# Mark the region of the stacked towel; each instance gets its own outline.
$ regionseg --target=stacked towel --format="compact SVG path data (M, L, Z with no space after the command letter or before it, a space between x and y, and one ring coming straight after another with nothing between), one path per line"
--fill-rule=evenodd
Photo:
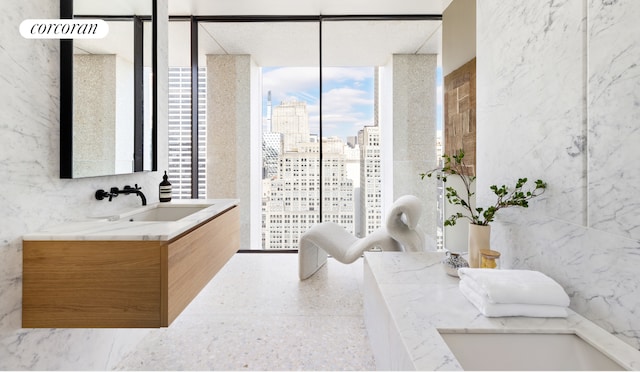
M566 317L570 299L562 287L552 279L541 272L528 270L500 270L461 268L457 271L461 279L459 287L464 296L480 310L483 315L490 317L515 316L544 317Z

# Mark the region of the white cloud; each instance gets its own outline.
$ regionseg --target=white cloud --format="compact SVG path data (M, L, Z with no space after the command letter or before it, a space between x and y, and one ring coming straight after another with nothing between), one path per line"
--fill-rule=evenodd
M337 135L341 137L356 135L358 130L364 126L373 124L373 98L370 92L363 90L348 88L337 88L326 92L323 96L323 134L333 135Z
M373 68L326 68L323 72L323 86L325 90L323 94L323 135L356 135L358 130L373 123L373 101L372 92L367 91L364 82L373 76ZM307 102L307 109L311 133L318 133L319 121L319 69L310 67L291 68L287 67L274 69L267 71L263 74L263 88L265 92L271 89L273 106L278 105L281 101L292 98Z
M279 68L263 73L263 85L264 93L269 90L272 92L272 101L275 106L282 101L290 97L295 97L300 100L309 101L312 99L317 99L317 93L319 90L319 72L317 68L305 67L297 68ZM315 97L313 97L313 91L316 92Z
M342 82L351 80L360 81L373 77L373 68L363 67L356 68L336 67L332 67L330 68L325 68L323 72L323 80L326 82Z
M323 111L330 114L339 113L347 113L356 110L355 106L360 106L364 105L373 106L373 98L369 96L367 91L350 88L335 88L323 94Z
M318 67L287 67L273 69L268 71L263 74L263 81L264 95L269 89L272 93L272 101L275 105L290 97L294 97L300 100L311 102L313 98L317 98L319 91L319 85L320 73ZM372 76L372 68L325 68L323 72L323 83L328 85L353 81L360 82ZM362 85L359 82L357 86Z

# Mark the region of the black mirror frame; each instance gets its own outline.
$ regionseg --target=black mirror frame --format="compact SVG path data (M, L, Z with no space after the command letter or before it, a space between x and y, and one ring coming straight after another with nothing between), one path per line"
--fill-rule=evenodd
M73 39L60 39L60 179L73 179ZM134 120L134 167L133 172L144 172L144 122L143 97L144 93L143 84L143 18L135 16L134 21L134 48L136 57L134 64L134 95L135 99ZM150 0L152 4L152 93L151 153L152 159L150 171L157 171L157 156L158 152L157 141L157 114L158 110L157 91L157 0ZM60 19L73 19L73 0L60 0Z

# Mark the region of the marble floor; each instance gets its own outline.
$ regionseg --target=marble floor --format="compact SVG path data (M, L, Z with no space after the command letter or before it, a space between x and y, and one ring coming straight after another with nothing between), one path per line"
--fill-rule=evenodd
M170 327L151 331L139 344L135 350L128 354L115 369L120 370L374 370L375 365L363 319L362 289L363 267L362 258L350 265L344 265L332 259L310 279L300 282L298 278L297 254L255 254L239 253L234 256L174 322Z

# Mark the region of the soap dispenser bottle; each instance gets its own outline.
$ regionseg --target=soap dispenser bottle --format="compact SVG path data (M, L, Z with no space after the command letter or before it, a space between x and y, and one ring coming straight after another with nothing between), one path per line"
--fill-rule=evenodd
M159 185L159 198L160 202L167 202L171 201L172 195L172 186L170 182L168 180L167 172L165 171L164 173L163 180Z

